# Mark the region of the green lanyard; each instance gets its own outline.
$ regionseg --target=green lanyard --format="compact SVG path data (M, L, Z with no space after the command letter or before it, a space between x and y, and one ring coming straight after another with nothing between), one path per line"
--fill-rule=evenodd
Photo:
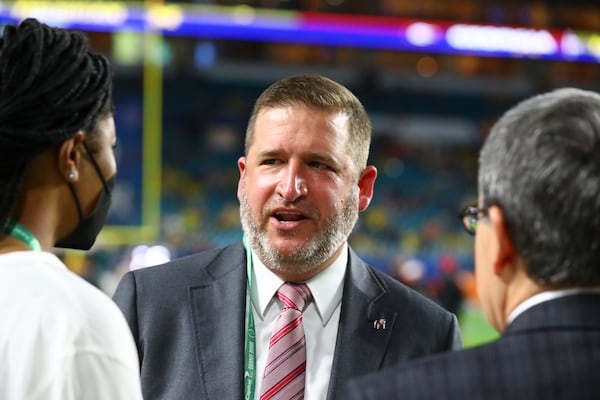
M253 277L252 270L253 266L252 259L252 252L249 246L245 234L242 239L246 253L247 265L247 272L248 298L246 314L246 327L247 325L245 352L244 394L244 400L254 400L254 395L256 384L256 338L255 327L252 309L252 289Z
M6 222L4 226L4 232L25 243L31 250L36 251L42 251L41 245L34 235L28 230L23 226L17 222L9 219Z

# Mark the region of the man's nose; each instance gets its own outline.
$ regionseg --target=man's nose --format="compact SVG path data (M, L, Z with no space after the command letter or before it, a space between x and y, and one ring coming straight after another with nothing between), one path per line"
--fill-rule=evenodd
M308 187L304 178L301 172L301 167L291 163L284 172L278 186L278 194L288 201L292 202L297 200L302 197L306 196L308 192Z

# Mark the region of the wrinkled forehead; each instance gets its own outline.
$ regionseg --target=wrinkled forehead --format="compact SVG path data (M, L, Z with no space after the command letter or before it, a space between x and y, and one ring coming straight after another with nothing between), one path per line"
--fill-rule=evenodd
M268 135L272 129L291 127L300 135L308 135L316 133L322 134L324 139L328 139L335 138L339 145L346 145L350 136L350 120L348 114L339 110L319 109L301 104L288 105L263 108L258 114L254 123L253 136L260 136Z

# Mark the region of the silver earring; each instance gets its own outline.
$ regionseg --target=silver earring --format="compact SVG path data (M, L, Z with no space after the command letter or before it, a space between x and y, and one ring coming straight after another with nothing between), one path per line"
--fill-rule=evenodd
M69 180L74 181L78 178L78 174L77 170L71 170L68 176Z

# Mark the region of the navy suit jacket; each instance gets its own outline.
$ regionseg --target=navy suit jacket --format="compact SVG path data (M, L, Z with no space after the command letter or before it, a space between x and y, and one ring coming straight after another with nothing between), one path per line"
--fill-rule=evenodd
M145 400L158 399L202 399L235 400L243 398L246 297L246 255L241 241L224 248L210 250L164 264L127 273L120 282L113 299L124 313L136 341L140 357L142 389ZM328 395L328 399L341 399L339 393L349 378L417 357L462 347L456 317L424 297L383 273L365 265L350 248L348 267L345 278L339 327ZM379 319L386 320L385 328L374 324Z
M600 399L600 295L590 294L578 294L564 297L541 303L527 310L513 321L498 340L482 346L446 354L428 357L354 380L347 387L346 399L357 400L376 399L429 400L436 399L505 400L585 400Z

